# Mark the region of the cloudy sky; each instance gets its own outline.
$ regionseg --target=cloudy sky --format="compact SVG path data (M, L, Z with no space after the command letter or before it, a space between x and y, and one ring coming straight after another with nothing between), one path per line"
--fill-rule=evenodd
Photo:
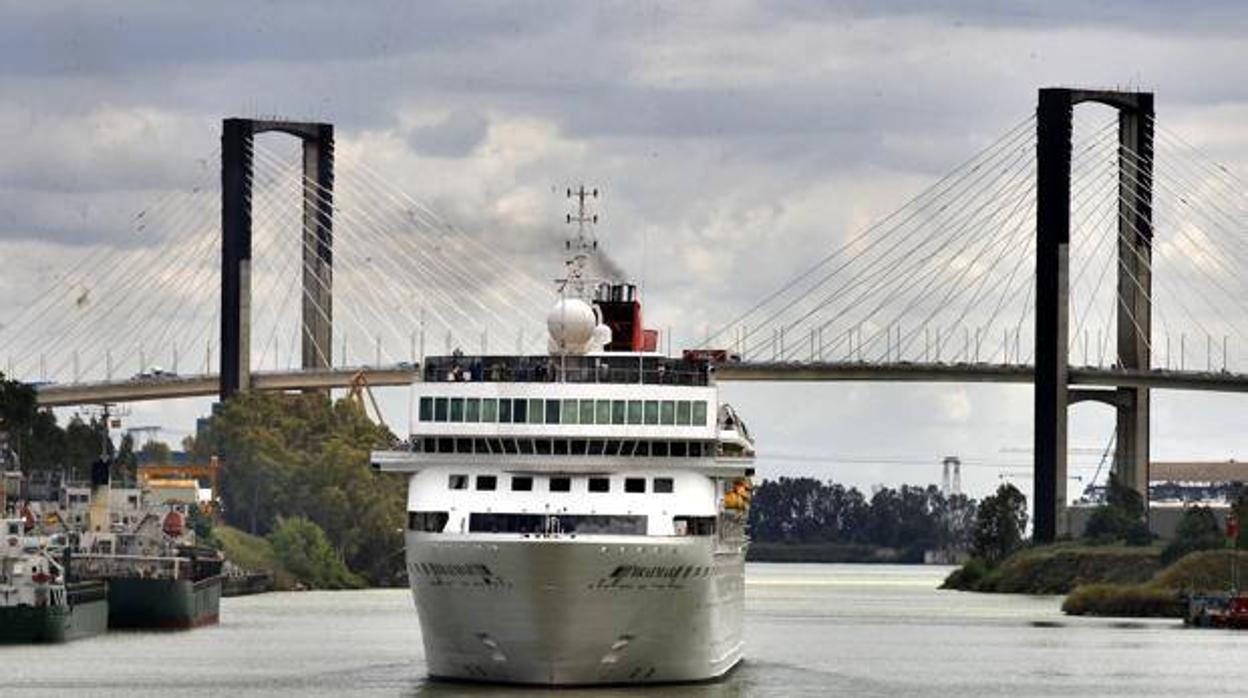
M1237 3L1101 2L942 2L443 2L13 2L0 2L0 260L0 324L10 323L54 283L66 264L121 249L156 247L132 229L135 214L170 192L186 192L214 171L221 117L274 115L334 122L341 150L366 159L396 187L427 204L448 222L512 256L524 273L541 280L558 272L564 185L584 181L602 188L600 237L605 250L644 287L651 324L672 330L677 348L723 323L822 254L890 211L1031 113L1037 87L1051 85L1119 86L1157 91L1158 118L1223 163L1248 171L1248 138L1239 126L1248 114L1248 12ZM809 473L857 484L936 481L945 454L962 455L966 487L979 496L1003 477L1029 484L1030 390L1024 387L828 384L725 387L760 439L763 474ZM1153 451L1158 458L1248 458L1247 403L1235 396L1156 396ZM1071 413L1075 473L1089 475L1110 433L1110 415L1099 407L1080 406ZM171 441L188 431L205 401L183 401L174 406L135 405L131 422L163 424ZM384 396L392 425L406 421L405 390Z

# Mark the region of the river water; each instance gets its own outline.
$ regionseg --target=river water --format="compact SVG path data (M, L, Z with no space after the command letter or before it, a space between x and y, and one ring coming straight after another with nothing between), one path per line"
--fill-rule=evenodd
M1057 597L998 596L938 591L947 567L750 564L747 575L747 660L728 679L714 684L650 689L657 695L700 697L736 696L896 696L1245 695L1248 691L1248 633L1185 629L1175 621L1121 621L1064 617ZM401 590L269 594L222 601L222 625L184 633L117 633L60 646L0 647L0 695L154 696L267 695L540 696L548 692L426 682L418 625L409 594ZM645 690L559 691L559 696L633 696Z

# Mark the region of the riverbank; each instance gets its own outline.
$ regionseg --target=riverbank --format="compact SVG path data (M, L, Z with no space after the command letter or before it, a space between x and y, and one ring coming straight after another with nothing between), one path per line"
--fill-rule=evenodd
M844 544L832 543L800 544L757 542L751 542L746 558L748 562L794 563L861 564L920 564L924 562L922 550L897 549L863 544Z
M1020 550L992 568L978 560L972 560L950 574L942 585L942 589L1007 594L1042 595L1066 595L1061 609L1068 615L1083 616L1153 618L1182 618L1185 612L1185 597L1187 593L1222 592L1232 587L1231 550L1198 551L1185 556L1169 566L1162 566L1160 546L1096 546L1074 543L1063 543ZM1248 553L1238 553L1239 579L1248 579Z
M1230 550L1210 550L1192 553L1161 570L1148 580L1137 583L1086 583L1075 588L1064 601L1062 609L1066 614L1112 617L1151 617L1182 618L1186 611L1185 595L1189 593L1223 592L1233 587L1232 563L1239 567L1239 580L1248 570L1248 553L1236 553L1234 559Z
M288 591L302 588L298 580L279 562L270 542L265 538L248 534L241 530L229 526L218 524L213 529L213 537L220 542L227 562L251 575L268 573L271 581L267 590Z
M941 587L945 589L998 593L1056 595L1069 594L1081 585L1098 584L1131 585L1145 583L1161 570L1161 548L1154 546L1093 546L1076 543L1060 543L1055 545L1026 548L1015 553L992 568L979 560L972 560L953 572Z

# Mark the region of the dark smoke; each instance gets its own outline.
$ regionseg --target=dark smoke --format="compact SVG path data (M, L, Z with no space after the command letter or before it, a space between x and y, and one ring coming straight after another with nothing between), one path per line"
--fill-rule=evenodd
M627 274L620 265L604 252L599 250L596 256L596 266L599 274L603 280L613 283L622 283L628 280Z

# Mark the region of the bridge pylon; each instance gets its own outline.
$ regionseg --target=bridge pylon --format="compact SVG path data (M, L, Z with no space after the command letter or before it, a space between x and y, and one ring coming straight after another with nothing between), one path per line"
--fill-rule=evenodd
M1152 93L1052 88L1040 89L1037 112L1037 211L1034 430L1034 533L1036 541L1049 542L1067 531L1065 511L1067 477L1067 419L1071 401L1068 387L1070 194L1073 107L1082 102L1097 102L1119 110L1119 214L1117 339L1120 369L1150 369L1152 210L1152 170L1154 97ZM1145 387L1119 387L1113 403L1116 407L1118 447L1115 468L1121 481L1141 493L1147 504L1149 452L1149 392Z
M303 146L303 263L301 347L303 369L329 369L332 365L332 214L334 133L332 124L229 118L223 121L222 144L222 284L221 307L220 396L223 401L235 393L250 390L250 345L253 139L256 134L273 131L282 132L301 139Z

